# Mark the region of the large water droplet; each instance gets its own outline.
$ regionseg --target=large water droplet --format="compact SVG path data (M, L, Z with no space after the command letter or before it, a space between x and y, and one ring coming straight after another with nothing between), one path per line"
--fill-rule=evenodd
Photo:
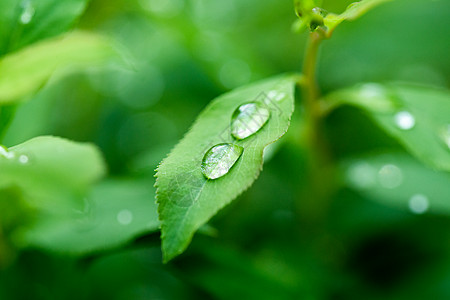
M119 224L124 225L128 225L132 222L133 218L133 216L132 212L126 209L122 210L117 214L117 220Z
M252 103L243 104L236 109L232 116L231 127L231 133L235 138L239 140L244 139L253 134L262 128L268 120L270 116L270 111L266 107L259 103L252 102Z
M213 147L208 150L204 156L201 167L203 174L209 179L216 179L228 173L229 171L239 158L244 150L243 147L234 144L224 143L213 146Z
M23 24L29 24L32 19L35 13L35 10L33 6L32 5L31 1L27 0L29 1L24 1L22 4L22 12L20 16L20 22Z
M421 214L427 211L429 207L429 202L428 198L424 195L420 194L414 194L409 200L408 204L409 208L413 213L417 214Z
M415 120L414 116L410 113L406 111L400 111L402 112L398 112L395 116L395 122L397 126L401 129L406 130L412 129L415 125Z
M402 184L403 180L403 174L400 168L395 165L389 164L382 166L378 173L378 178L381 185L385 188L392 189L396 188Z
M13 159L15 156L14 152L9 152L7 148L3 146L0 145L0 156L2 156L8 159Z

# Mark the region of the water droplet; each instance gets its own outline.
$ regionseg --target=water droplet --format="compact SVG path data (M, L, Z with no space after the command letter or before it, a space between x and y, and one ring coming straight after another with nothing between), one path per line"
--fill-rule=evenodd
M385 188L392 189L396 188L402 184L403 180L403 175L401 169L395 165L391 164L387 164L382 167L381 168L378 173L378 178L381 185Z
M413 128L415 124L415 120L414 116L410 113L406 111L400 111L402 112L398 112L395 116L395 122L399 128L404 130L408 130Z
M0 145L0 156L2 156L8 159L13 159L15 156L14 152L9 152L7 148L3 146Z
M122 210L117 214L117 221L122 225L128 225L132 222L133 218L133 216L132 212L126 209Z
M26 24L30 23L35 13L35 10L31 3L31 1L27 0L29 1L24 1L22 4L22 12L20 16L20 21L22 24Z
M29 161L29 157L25 155L20 155L18 160L20 160L18 161L22 164L27 164Z
M441 128L440 135L442 139L449 149L450 149L450 124L446 124L442 129Z
M225 143L214 146L207 151L203 159L201 168L203 173L207 178L212 179L216 179L228 173L229 171L239 158L243 152L243 147L234 144Z
M232 116L231 127L231 134L238 140L247 138L249 136L255 133L263 127L268 120L270 116L270 111L265 107L259 103L252 102L252 103L243 104L236 109Z
M371 187L376 184L376 170L373 166L368 163L364 161L359 161L352 164L349 168L347 172L347 176L349 181L353 187L362 189L366 189Z
M421 194L415 194L409 199L408 206L411 211L412 212L416 214L421 214L427 211L429 207L429 201L427 197L425 195Z

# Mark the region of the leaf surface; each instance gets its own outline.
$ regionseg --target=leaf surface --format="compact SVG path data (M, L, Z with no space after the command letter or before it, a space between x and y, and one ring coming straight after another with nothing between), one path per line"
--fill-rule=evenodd
M46 40L5 56L0 59L0 104L7 104L20 99L36 91L49 79L53 72L59 68L66 67L78 68L98 64L106 61L116 56L117 54L109 42L98 35L81 32L75 32L64 36Z
M281 137L288 129L294 106L294 87L297 76L283 75L234 90L215 99L202 112L190 130L158 168L156 176L157 197L159 216L161 222L163 255L166 262L183 252L188 245L193 235L198 228L209 220L219 210L234 199L251 185L257 177L262 167L264 148ZM243 140L236 140L231 136L230 125L233 113L240 105L255 101L259 103L264 103L270 111L270 117L266 124L254 134ZM241 156L227 174L217 179L209 180L202 174L201 165L205 153L213 146L222 143L232 143L244 148Z
M19 236L21 243L27 246L37 247L61 253L80 255L113 248L125 243L141 234L158 230L159 224L155 201L148 201L154 197L154 188L145 180L120 180L116 179L102 182L97 185L86 199L83 209L75 211L71 216L62 218L58 216L50 216L43 214L35 221L33 225L23 230Z

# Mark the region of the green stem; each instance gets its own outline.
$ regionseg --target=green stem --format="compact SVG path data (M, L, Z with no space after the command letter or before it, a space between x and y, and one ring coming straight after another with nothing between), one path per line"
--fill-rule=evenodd
M309 182L307 190L301 196L303 217L313 222L322 221L325 216L331 194L333 190L333 170L327 142L323 132L321 123L322 119L321 108L319 100L320 94L319 88L316 79L316 68L320 43L324 38L323 32L318 29L310 34L304 60L303 70L304 78L304 83L302 87L306 126L306 140L308 144L309 160Z

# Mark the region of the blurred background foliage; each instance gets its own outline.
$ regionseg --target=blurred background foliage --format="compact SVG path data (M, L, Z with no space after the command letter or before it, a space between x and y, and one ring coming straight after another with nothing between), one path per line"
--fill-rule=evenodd
M211 99L231 89L275 74L300 71L307 34L295 34L290 30L295 18L292 1L259 0L91 0L75 27L82 30L101 34L114 43L124 59L108 59L101 64L69 71L60 67L38 93L23 100L1 143L9 148L41 135L53 135L80 142L90 142L100 147L109 174L80 197L79 210L59 217L43 215L24 204L26 196L15 188L1 188L0 201L0 299L387 299L450 299L450 177L445 173L432 170L413 159L395 140L384 133L361 111L348 107L337 109L324 123L333 156L339 165L339 190L326 204L304 194L308 181L305 170L306 152L299 138L300 122L294 122L287 135L271 149L260 177L252 187L212 220L209 226L197 234L187 252L168 265L162 265L153 183L154 169L187 130L197 115ZM380 6L355 22L344 22L322 46L319 70L319 83L324 94L360 82L406 81L446 88L450 86L449 29L450 3L444 0L399 0ZM366 188L381 167L392 164L406 175L400 188L377 184ZM418 194L441 199L442 206L425 214L407 201L410 194ZM322 7L332 12L341 13L351 0L325 0ZM39 33L25 33L27 38L9 46L11 52L34 42ZM75 13L84 7L79 2L61 7ZM57 29L45 32L50 37L60 33ZM62 32L71 25L62 22L59 27ZM297 121L303 110L297 105Z

